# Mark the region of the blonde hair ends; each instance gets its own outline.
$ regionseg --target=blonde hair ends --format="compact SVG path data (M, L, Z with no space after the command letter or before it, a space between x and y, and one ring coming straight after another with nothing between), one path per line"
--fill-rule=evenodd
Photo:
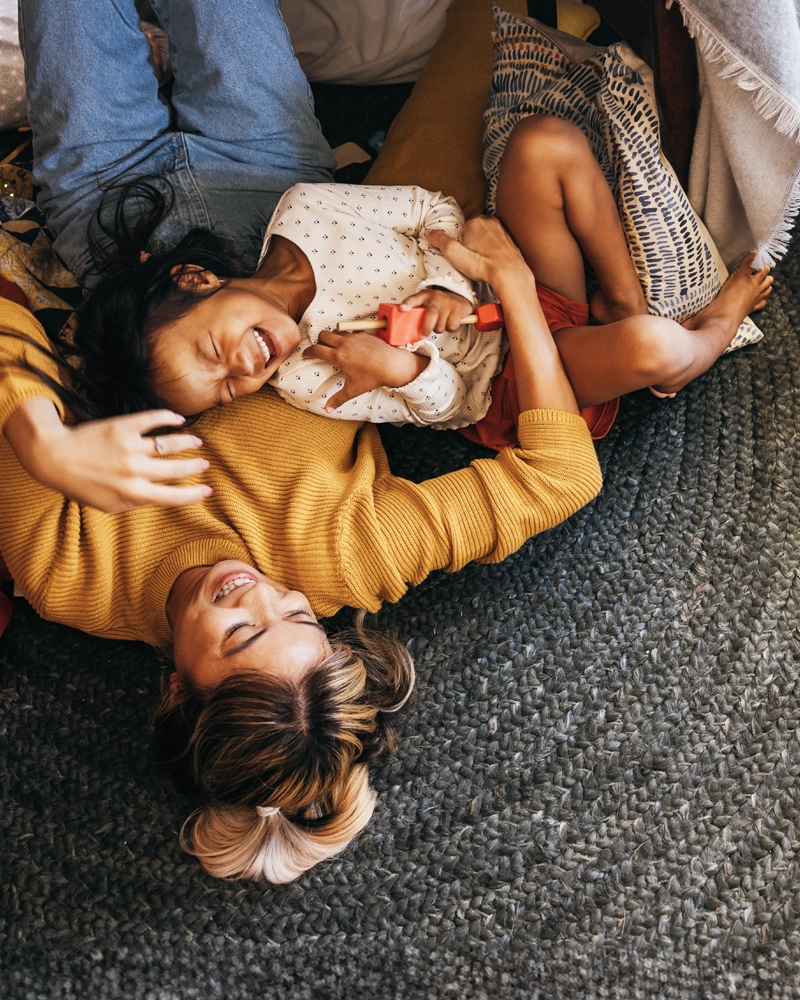
M340 853L368 823L375 808L375 793L369 786L367 765L356 765L345 780L331 792L331 817L323 823L310 829L298 825L281 812L262 818L248 806L207 806L188 819L181 832L181 846L189 853L195 855L208 873L215 877L263 880L276 884L288 883L313 866Z
M409 699L415 680L413 662L407 648L394 638L364 629L361 612L353 629L331 638L331 652L297 682L261 673L239 673L225 678L211 693L188 689L165 693L154 718L154 753L184 789L201 795L206 804L190 816L181 830L181 845L215 877L289 882L316 864L339 853L367 824L375 808L375 795L368 783L368 765L396 747L395 714Z

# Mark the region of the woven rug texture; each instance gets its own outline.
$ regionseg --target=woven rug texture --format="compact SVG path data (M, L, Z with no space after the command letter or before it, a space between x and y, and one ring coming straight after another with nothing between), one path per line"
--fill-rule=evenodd
M0 996L13 1000L37 998L183 998L559 1000L607 998L795 998L800 991L800 716L798 606L800 599L800 449L800 244L777 270L775 291L760 319L764 342L726 357L670 402L643 393L624 399L618 424L599 448L606 484L598 500L496 567L473 565L456 575L437 574L377 617L377 624L411 642L419 674L415 702L401 721L401 743L396 756L373 771L379 801L373 822L343 855L283 887L213 880L178 848L177 834L189 806L151 771L146 750L149 712L159 689L160 660L143 646L96 639L38 619L21 599L0 649ZM454 469L480 452L453 433L390 427L383 436L396 470L416 479Z

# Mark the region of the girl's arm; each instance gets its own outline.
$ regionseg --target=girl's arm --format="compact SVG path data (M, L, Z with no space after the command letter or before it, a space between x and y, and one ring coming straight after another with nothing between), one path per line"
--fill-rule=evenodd
M324 330L317 342L284 363L272 383L282 397L299 408L340 419L424 425L449 421L461 410L466 390L463 376L441 356L435 344L429 340L420 341L413 352L390 346L378 337L365 333L339 333Z
M0 300L0 428L24 469L39 482L70 498L111 513L142 505L178 506L205 498L210 492L206 486L175 487L163 485L159 480L195 475L208 467L204 459L169 459L173 453L200 447L202 443L191 434L165 435L159 439L160 451L156 450L153 438L142 436L155 428L180 425L184 418L169 411L153 411L76 425L64 424L65 411L57 392L24 366L27 359L56 382L60 382L59 368L54 361L46 335L29 310L7 300Z

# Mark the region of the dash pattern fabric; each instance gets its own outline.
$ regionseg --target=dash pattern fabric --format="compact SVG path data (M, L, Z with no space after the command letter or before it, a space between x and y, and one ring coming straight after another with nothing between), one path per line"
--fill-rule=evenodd
M490 95L485 115L484 168L489 183L488 208L493 210L500 164L509 134L521 119L537 112L554 115L581 127L615 196L631 254L651 312L682 322L706 306L717 295L728 272L701 220L696 215L669 164L661 157L658 120L650 70L623 42L607 48L593 47L535 22L495 8L495 60ZM761 339L762 332L747 317L727 350L745 346Z

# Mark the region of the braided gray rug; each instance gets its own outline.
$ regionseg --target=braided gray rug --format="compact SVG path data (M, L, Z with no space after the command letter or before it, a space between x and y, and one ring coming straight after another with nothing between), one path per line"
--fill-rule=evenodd
M727 357L670 403L642 394L624 401L618 426L599 447L607 483L598 501L497 567L472 566L457 576L437 575L378 618L381 625L412 641L419 675L416 705L404 718L398 755L373 773L380 800L374 821L344 855L283 888L214 881L178 849L177 831L188 807L149 770L145 748L149 708L158 690L159 664L143 646L97 640L37 619L21 600L0 649L2 699L0 993L5 998L443 998L795 998L800 992L800 876L797 853L800 812L800 692L797 688L800 457L795 439L800 417L800 246L795 244L761 320L767 338L759 345ZM395 467L414 478L447 470L475 454L461 438L408 428L386 432Z

